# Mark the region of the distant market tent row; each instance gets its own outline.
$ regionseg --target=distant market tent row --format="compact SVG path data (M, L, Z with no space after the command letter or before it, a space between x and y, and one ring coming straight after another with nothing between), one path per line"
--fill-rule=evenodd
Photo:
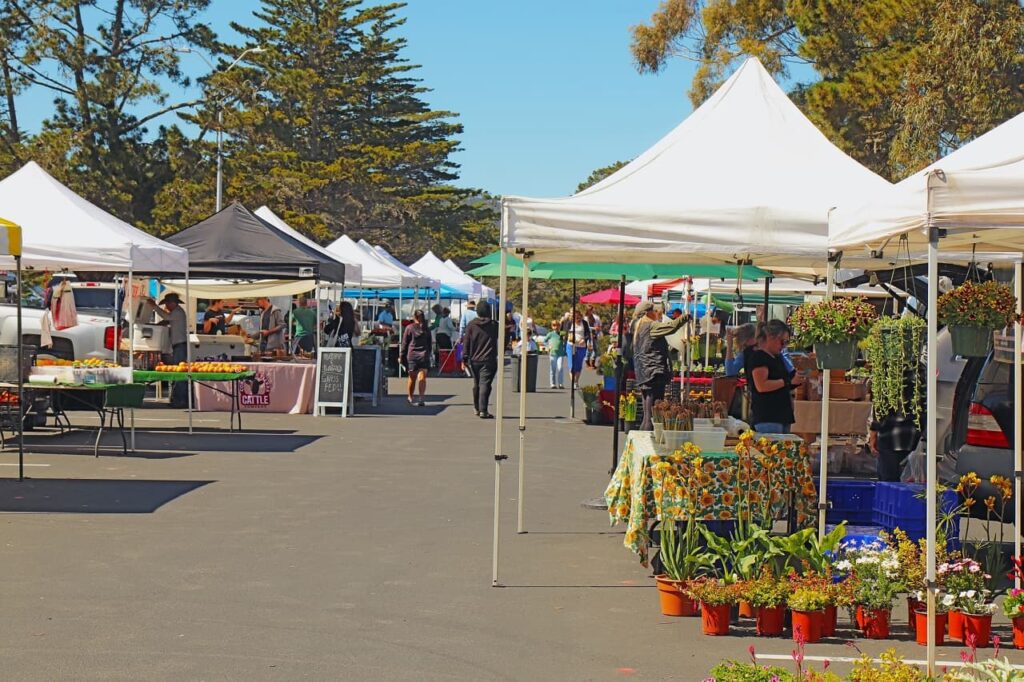
M324 247L318 244L291 227L268 207L264 205L255 210L255 215L263 219L283 233L316 250L328 258L334 260L339 260L345 264L345 285L358 285L362 276L362 268L360 264L341 260L332 254Z

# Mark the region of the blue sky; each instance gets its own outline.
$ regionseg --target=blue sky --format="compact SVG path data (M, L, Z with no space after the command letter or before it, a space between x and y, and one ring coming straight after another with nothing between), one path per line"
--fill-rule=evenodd
M686 95L695 64L676 59L666 71L656 76L637 74L629 52L630 26L646 21L660 0L411 0L403 12L408 21L401 31L409 41L406 57L422 67L418 74L432 91L424 96L434 108L455 111L466 130L461 137L463 150L454 157L461 166L460 185L484 189L495 194L557 196L569 194L595 168L634 157L674 127L691 109ZM250 16L239 7L257 7L254 0L214 0L205 18L223 39L235 37L228 25L232 19L248 24ZM33 129L50 113L52 94L39 91L24 97L21 104L24 123ZM198 77L209 69L197 56L182 55L184 68ZM164 117L159 123L172 124L174 117Z

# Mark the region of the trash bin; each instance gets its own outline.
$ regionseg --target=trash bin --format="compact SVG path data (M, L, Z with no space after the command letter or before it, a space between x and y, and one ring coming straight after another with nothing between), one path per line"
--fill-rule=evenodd
M538 353L532 352L527 354L527 379L526 392L536 392L538 360ZM514 376L514 381L513 388L514 392L520 392L521 388L521 360L522 356L518 355L512 357L512 369Z

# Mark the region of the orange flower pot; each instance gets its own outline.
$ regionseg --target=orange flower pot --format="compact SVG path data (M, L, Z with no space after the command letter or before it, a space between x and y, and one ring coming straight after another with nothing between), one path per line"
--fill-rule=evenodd
M1013 642L1016 649L1024 649L1024 616L1020 616L1012 619Z
M751 619L755 618L755 609L748 601L740 601L738 607L738 618L744 618Z
M862 609L863 613L863 623L862 632L865 637L869 639L886 639L889 637L890 609Z
M865 616L864 611L862 607L858 605L855 610L855 624L859 630L863 630L865 626Z
M974 615L964 613L963 618L964 623L963 628L963 644L968 644L973 641L973 646L977 648L987 648L990 644L992 614Z
M680 617L686 616L691 617L697 615L697 607L695 602L688 596L681 591L686 582L672 580L662 576L657 576L656 579L662 614L667 616Z
M964 637L963 613L953 610L948 613L948 634L950 639L957 642L963 643Z
M702 603L700 605L702 624L702 630L705 635L719 636L728 635L731 616L731 605L727 604L721 605L710 605Z
M778 606L776 607L757 607L755 618L756 632L758 636L781 636L783 632L785 615L785 606Z
M822 611L811 612L791 611L793 639L796 641L802 636L807 643L816 642L820 640L824 615Z
M836 606L831 605L826 607L823 613L822 633L822 637L834 637L836 632L838 615L838 610Z
M916 611L912 614L915 625L914 629L916 642L920 645L927 645L927 609L921 609L919 604ZM946 626L949 613L936 613L934 628L934 640L937 645L944 645Z

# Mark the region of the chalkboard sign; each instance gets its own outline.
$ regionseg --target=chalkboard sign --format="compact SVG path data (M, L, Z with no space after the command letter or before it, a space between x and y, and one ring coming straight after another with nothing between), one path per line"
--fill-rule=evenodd
M318 359L316 377L314 414L318 416L324 415L323 407L340 407L342 416L347 417L350 412L352 389L352 348L339 348L319 347L318 352Z
M354 396L371 399L373 407L377 406L380 393L382 368L381 363L381 349L377 346L357 346L352 349L352 391Z

